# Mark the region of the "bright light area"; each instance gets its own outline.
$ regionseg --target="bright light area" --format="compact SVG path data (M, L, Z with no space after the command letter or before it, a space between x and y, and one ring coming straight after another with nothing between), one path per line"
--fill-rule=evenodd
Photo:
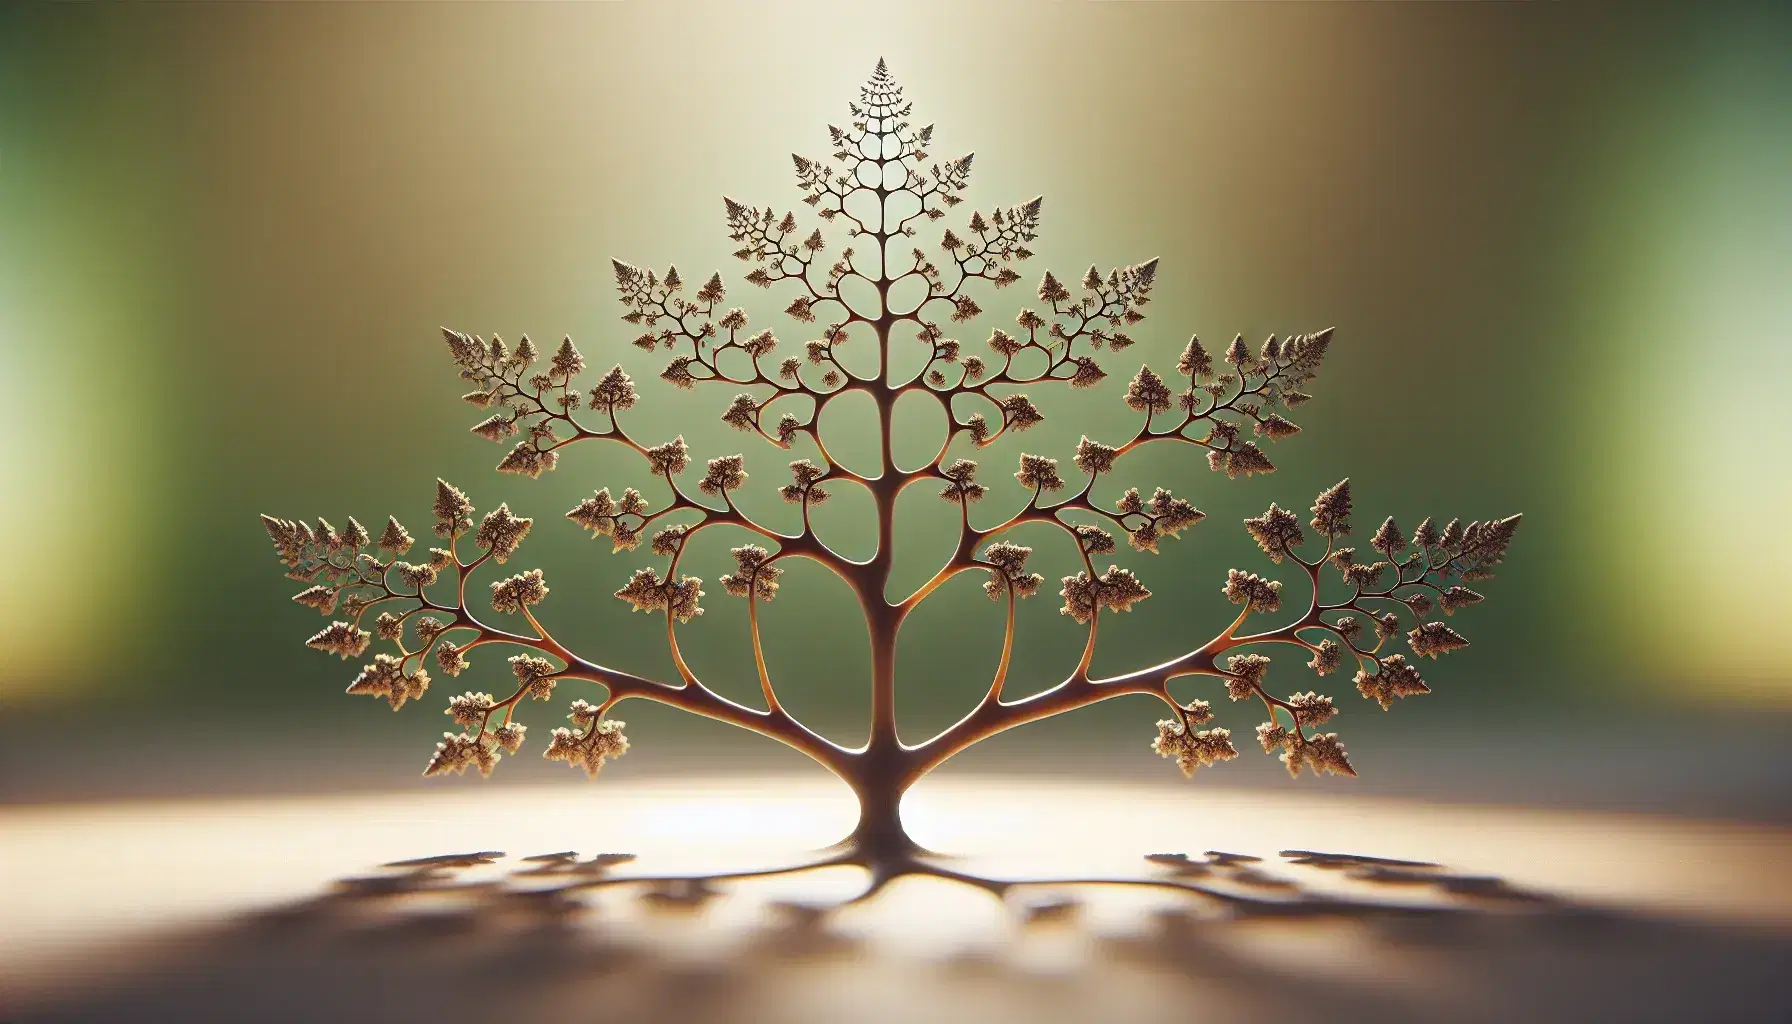
M1744 102L1747 97L1792 94L1783 54L1765 40L1717 47L1700 92L1673 99L1677 121L1629 146L1617 225L1639 224L1626 235L1644 243L1622 281L1630 293L1605 297L1628 311L1615 337L1605 339L1603 369L1589 383L1592 415L1604 415L1597 392L1619 394L1615 423L1590 425L1619 463L1594 474L1614 473L1612 494L1624 499L1605 509L1608 571L1633 575L1627 631L1670 677L1762 699L1792 700L1792 677L1785 671L1785 581L1792 572L1792 547L1776 537L1792 498L1792 202L1792 138L1772 104Z

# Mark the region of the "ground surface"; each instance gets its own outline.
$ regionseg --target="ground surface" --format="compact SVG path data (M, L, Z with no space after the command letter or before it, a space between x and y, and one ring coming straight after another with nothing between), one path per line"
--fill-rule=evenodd
M831 913L820 909L862 890L864 873L851 869L711 884L617 884L616 879L794 864L848 828L853 812L842 790L809 777L439 789L420 795L148 801L0 808L0 1020L337 1021L532 1019L751 1021L1304 1019L1365 1020L1783 1020L1792 1015L1792 828L1658 817L1461 807L1390 800L1131 785L1071 785L968 776L928 783L911 795L905 814L918 841L962 856L940 862L949 870L984 877L1166 879L1190 890L1053 885L1013 889L1006 899L940 879L901 879L869 901Z

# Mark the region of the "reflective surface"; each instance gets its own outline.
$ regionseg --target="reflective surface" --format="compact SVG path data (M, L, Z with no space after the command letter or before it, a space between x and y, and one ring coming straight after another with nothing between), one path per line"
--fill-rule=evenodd
M730 783L702 780L472 790L417 796L152 802L0 811L0 872L10 925L0 937L1 982L24 1020L385 1020L451 1012L483 1017L575 1012L590 1019L1147 1020L1196 1008L1229 1019L1326 1010L1337 1019L1584 1019L1587 1012L1638 1019L1772 1019L1792 998L1777 968L1792 951L1792 830L1641 817L1466 808L1363 799L962 778L924 783L904 808L916 839L950 856L940 866L971 879L1046 880L1005 893L937 879L899 880L869 901L829 910L865 889L863 874L845 869L740 881L625 882L799 864L852 823L845 791L802 778Z

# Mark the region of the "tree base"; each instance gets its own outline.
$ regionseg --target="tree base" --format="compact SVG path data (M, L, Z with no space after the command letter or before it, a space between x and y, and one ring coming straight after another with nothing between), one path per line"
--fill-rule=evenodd
M824 848L824 852L840 855L843 863L855 864L870 870L880 865L895 865L919 858L944 856L921 846L911 838L899 823L862 821L853 831L838 841Z
M840 862L860 866L876 875L886 870L896 870L919 858L938 856L920 845L909 836L901 820L900 807L903 791L894 787L881 787L863 781L853 786L859 805L859 819L852 832L824 850L842 857Z

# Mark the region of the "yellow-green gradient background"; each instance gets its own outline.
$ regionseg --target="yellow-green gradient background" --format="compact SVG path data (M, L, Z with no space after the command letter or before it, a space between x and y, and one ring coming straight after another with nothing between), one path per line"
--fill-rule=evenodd
M398 729L424 757L443 690L501 686L502 656L490 651L402 720L339 693L355 670L299 646L319 620L291 603L255 514L402 519L422 535L436 475L539 521L517 564L548 569L547 622L595 660L646 673L669 671L660 629L608 596L648 554L614 555L558 517L583 494L643 481L629 453L586 445L540 482L498 475L435 332L438 325L552 343L569 332L598 371L619 360L644 386L632 430L655 442L683 431L699 455L747 453L753 511L790 516L769 494L790 458L719 424L727 389L677 393L654 378L664 358L630 348L607 259L737 278L719 196L799 210L788 154L826 155L826 131L883 54L946 155L977 151L969 210L1046 196L1039 255L961 336L974 347L1026 301L1039 272L1163 259L1150 319L1094 392L1033 391L1050 418L1023 447L1067 459L1077 437L1132 429L1119 392L1141 358L1166 369L1191 331L1213 342L1337 326L1334 354L1272 476L1227 482L1189 450L1159 445L1126 462L1109 487L1169 485L1210 516L1158 558L1121 552L1157 596L1106 625L1098 670L1124 670L1189 648L1225 622L1224 569L1267 569L1236 523L1272 501L1304 509L1318 488L1351 475L1362 521L1527 514L1524 529L1486 604L1453 620L1476 644L1431 670L1438 692L1410 721L1470 711L1505 729L1508 707L1783 705L1792 694L1783 648L1787 555L1788 336L1792 321L1792 26L1784 8L1513 5L207 5L11 7L0 13L0 438L5 587L0 592L0 697L6 711L190 730L251 714L262 730ZM794 568L766 623L773 667L793 706L846 740L863 732L865 640L845 589L816 569ZM999 645L999 610L965 577L913 618L902 649L902 718L911 736L956 716L983 686ZM683 632L695 667L728 693L753 693L743 608L713 583L736 536L712 535L689 563L709 584L708 614ZM1081 639L1046 596L1025 607L1016 679L1047 683L1072 661ZM930 571L949 512L916 490L899 541L911 583ZM1142 750L1154 709L1118 701L1073 728L1126 728L1117 745ZM736 282L730 295L797 344L780 299ZM990 518L1021 493L1002 484L1020 445L988 452ZM630 708L657 730L716 736L709 725ZM1042 570L1055 579L1071 561L1040 535ZM829 523L849 550L864 553L843 513ZM871 439L842 418L847 459ZM1347 730L1371 720L1350 694ZM1313 685L1292 663L1282 685Z

